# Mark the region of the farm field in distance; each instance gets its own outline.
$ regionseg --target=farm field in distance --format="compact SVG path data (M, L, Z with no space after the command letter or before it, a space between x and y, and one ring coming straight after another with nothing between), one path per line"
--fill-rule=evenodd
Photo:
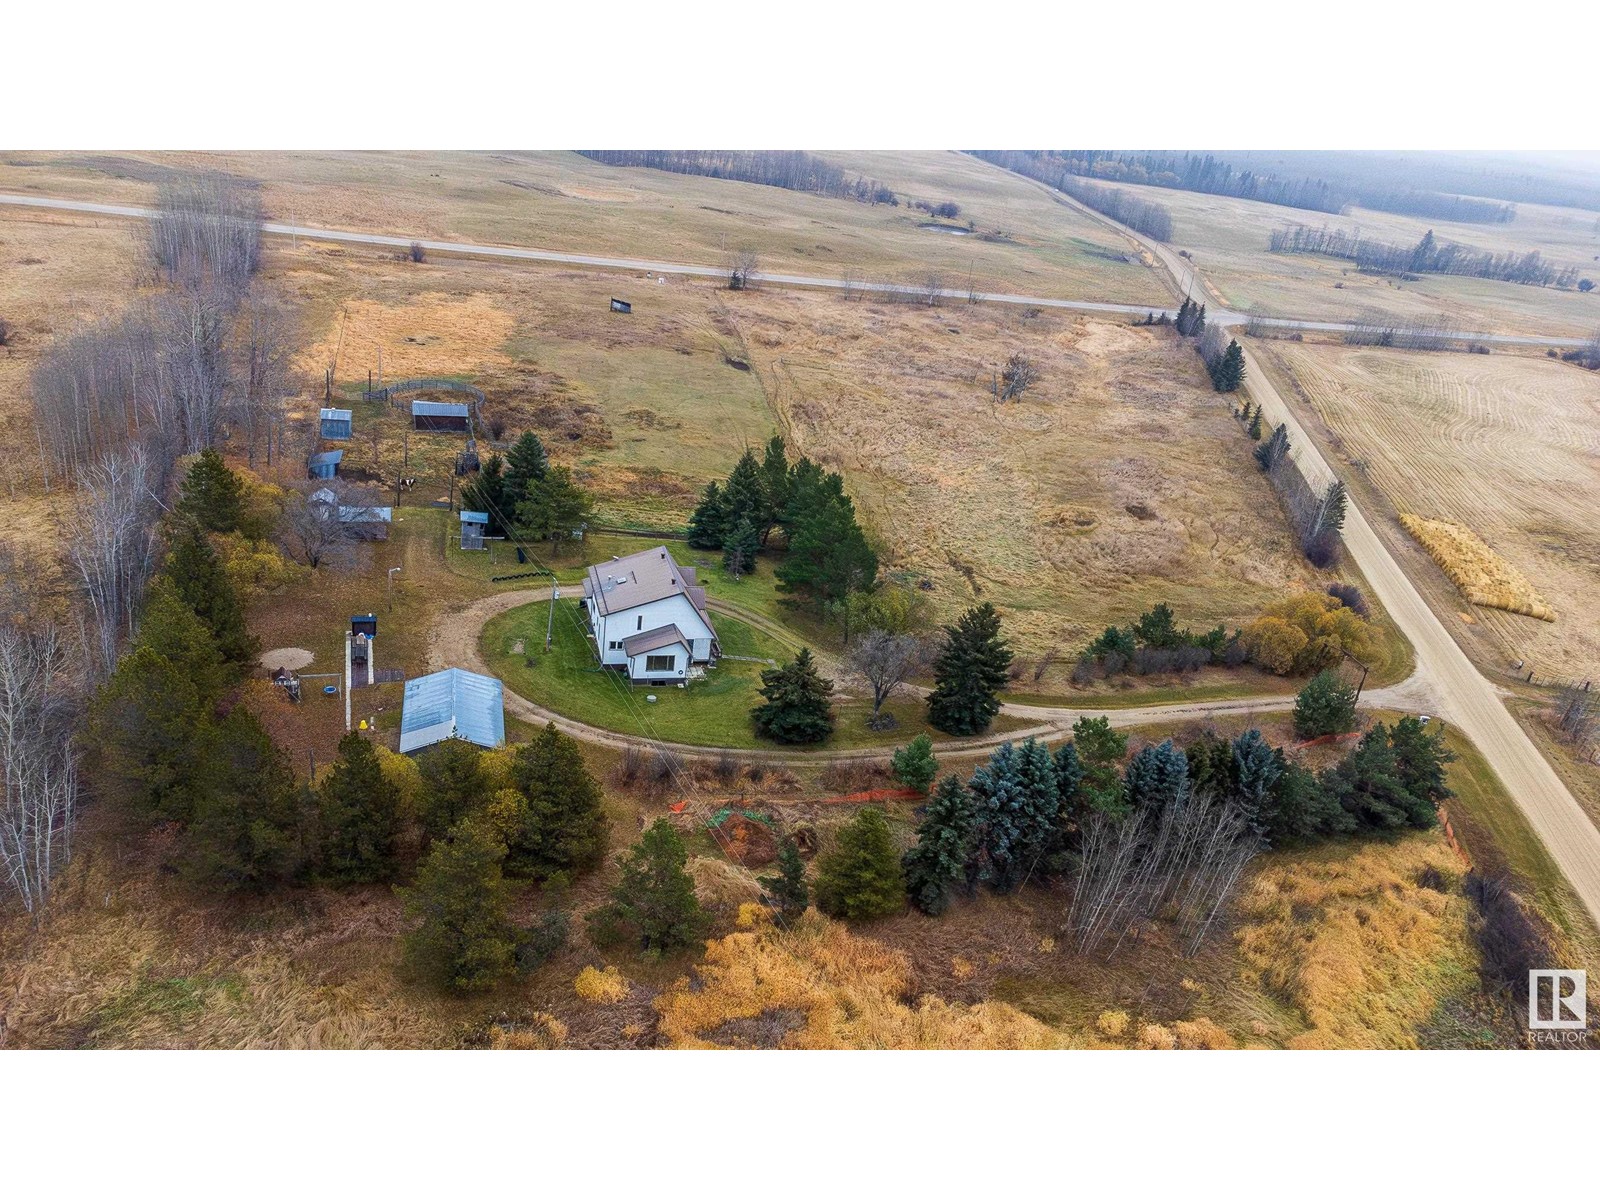
M1354 262L1316 255L1271 253L1268 242L1273 230L1295 225L1359 232L1362 237L1413 246L1432 228L1436 238L1498 253L1539 251L1546 260L1579 266L1585 275L1600 276L1600 221L1593 212L1518 203L1516 219L1507 224L1473 224L1438 221L1359 209L1336 215L1247 200L1148 186L1115 184L1172 212L1174 249L1187 251L1213 288L1205 299L1240 311L1324 321L1356 321L1371 313L1403 321L1430 323L1442 315L1464 331L1524 333L1586 337L1600 327L1600 290L1589 293L1467 277L1426 274L1410 281L1357 272Z
M1520 659L1539 675L1586 678L1600 671L1600 619L1592 600L1600 566L1600 479L1594 468L1600 449L1600 376L1546 357L1434 353L1268 341L1253 347L1324 427L1348 477L1370 483L1389 518L1398 512L1459 522L1478 534L1492 550L1521 571L1558 614L1554 622L1469 604L1446 582L1462 634L1479 647L1485 668L1503 671ZM1420 564L1413 576L1439 575L1430 564Z

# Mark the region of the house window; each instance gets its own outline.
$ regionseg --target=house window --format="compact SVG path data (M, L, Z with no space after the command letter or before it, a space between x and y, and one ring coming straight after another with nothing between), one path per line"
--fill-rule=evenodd
M608 646L609 650L615 651L621 649L621 641L611 641Z
M645 663L645 670L649 672L672 671L675 665L675 655L647 655Z
M637 617L637 624L636 629L642 632L642 625L643 619L642 614Z

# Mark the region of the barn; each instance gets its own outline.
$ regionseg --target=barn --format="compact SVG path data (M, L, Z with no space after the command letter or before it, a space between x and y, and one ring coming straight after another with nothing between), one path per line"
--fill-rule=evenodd
M308 477L316 479L331 479L337 477L344 452L340 449L312 454L308 460Z
M319 413L321 438L332 440L349 440L353 435L353 410L333 408L322 408Z
M404 690L399 748L402 753L411 753L451 738L459 738L490 750L505 742L502 682L497 679L456 668L449 669L408 680Z
M470 433L470 408L464 403L418 400L413 400L411 406L413 428L418 431L456 433Z

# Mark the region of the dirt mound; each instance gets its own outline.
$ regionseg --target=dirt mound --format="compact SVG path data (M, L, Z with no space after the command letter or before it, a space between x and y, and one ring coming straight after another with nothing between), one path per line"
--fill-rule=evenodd
M269 672L280 668L291 671L296 671L310 665L314 660L313 652L297 647L284 647L265 651L260 657L260 665Z
M727 817L716 827L716 841L729 859L745 867L761 867L771 864L777 858L778 840L776 832L766 823L736 812Z

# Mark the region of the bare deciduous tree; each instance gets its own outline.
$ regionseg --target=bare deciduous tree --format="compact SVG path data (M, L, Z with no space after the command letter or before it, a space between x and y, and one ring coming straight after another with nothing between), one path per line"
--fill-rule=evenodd
M873 698L869 727L880 728L880 712L884 704L903 683L918 672L928 661L928 643L923 639L907 633L898 634L879 629L872 629L855 640L848 653L849 666L870 686Z
M1593 747L1597 732L1600 732L1600 697L1590 691L1588 686L1574 683L1563 686L1558 693L1554 715L1557 728L1579 750L1586 753Z
M919 294L924 303L931 307L936 307L940 304L945 288L944 276L935 271L928 271L919 282Z
M286 312L268 299L252 298L244 303L235 325L237 367L230 422L244 434L248 464L254 468L261 453L270 467L276 454L280 453L285 419L285 398L291 389L290 374L291 336Z
M280 521L279 534L285 551L315 570L333 550L351 540L349 529L340 519L339 508L352 502L346 488L336 480L326 481L312 481L301 485L290 493ZM333 493L333 501L315 497L318 492Z
M34 621L32 629L0 624L0 825L0 873L29 913L38 911L45 903L54 873L69 858L78 788L76 751L72 736L74 714L82 708L75 691L64 641L53 622Z
M753 286L759 275L759 259L754 249L746 247L736 250L729 260L727 270L730 290L742 290Z
M847 302L858 299L861 288L861 274L854 266L847 266L842 269L841 275L842 289L842 298Z
M159 496L165 489L166 475L141 444L107 456L80 475L80 491L59 518L68 555L88 599L95 652L90 658L96 674L107 675L115 668L120 639L134 634L138 604L157 560Z
M162 182L157 199L157 213L150 223L151 253L171 284L184 289L214 290L233 297L245 292L260 263L261 210L257 191L246 182L215 173L197 174L175 173Z
M1033 360L1020 352L1011 355L1001 373L997 398L1001 403L1020 397L1038 380L1038 369Z

